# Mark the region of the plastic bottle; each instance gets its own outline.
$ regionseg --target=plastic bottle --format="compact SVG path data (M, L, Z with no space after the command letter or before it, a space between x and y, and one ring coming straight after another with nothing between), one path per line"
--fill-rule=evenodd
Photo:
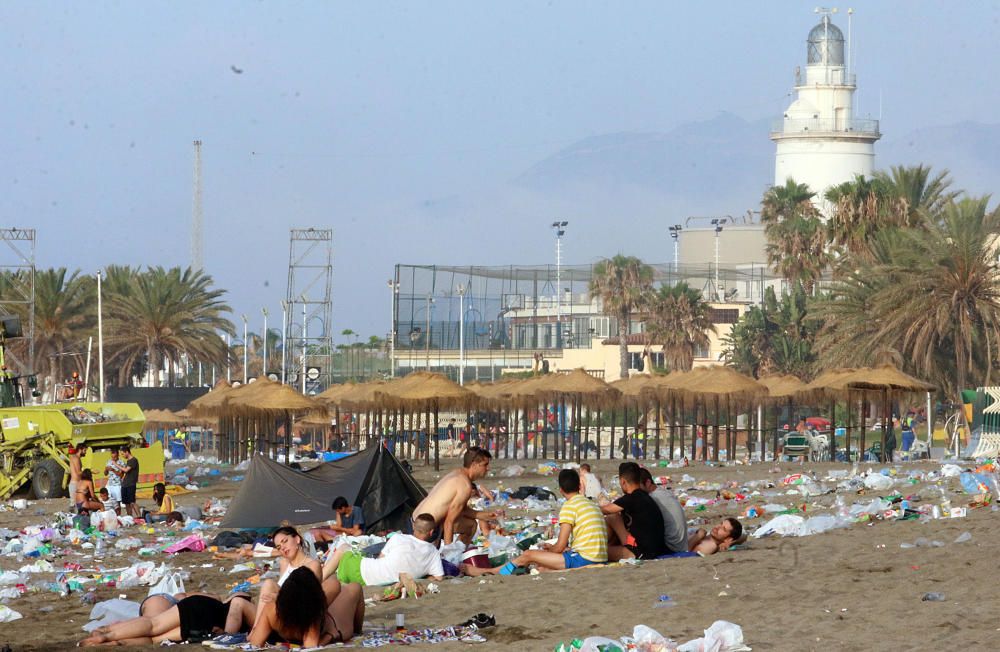
M664 594L659 596L656 603L654 604L654 608L669 608L675 606L676 602L668 595Z
M95 556L103 556L105 547L103 538L98 538L95 547Z
M923 601L944 601L945 597L943 593L937 592L924 593L921 599Z

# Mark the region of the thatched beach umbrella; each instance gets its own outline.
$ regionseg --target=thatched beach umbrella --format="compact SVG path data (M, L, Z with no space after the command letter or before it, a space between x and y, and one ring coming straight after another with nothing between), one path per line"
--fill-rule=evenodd
M768 389L768 395L761 401L773 404L775 412L775 425L772 450L776 456L778 446L777 406L782 403L786 403L790 414L792 409L793 400L807 392L807 384L794 375L773 374L761 378L757 381ZM762 409L759 440L760 450L760 460L764 461L765 449L765 443L763 422L766 422Z
M630 406L635 406L637 414L646 414L649 406L655 403L656 411L656 442L655 457L659 459L660 443L660 400L656 391L659 378L648 374L639 374L614 381L609 385L620 393L617 403L625 412L625 423L623 437L628 438L628 411ZM635 434L638 438L638 417L635 426ZM611 446L614 447L613 425ZM625 451L631 449L626 442Z
M194 416L217 416L220 412L222 404L227 394L235 389L230 383L225 380L221 380L214 388L207 393L189 403L186 409Z
M264 377L231 392L226 396L221 409L221 414L256 420L258 429L258 442L269 433L275 420L280 417L284 420L285 438L286 462L290 463L291 442L292 438L291 425L291 413L319 412L325 409L321 404L309 397L304 396L289 386Z
M219 418L219 430L215 433L220 459L232 463L242 462L240 441L237 434L238 424L234 418L220 416L222 405L227 395L236 389L224 379L218 382L212 390L191 402L186 409L192 416L200 418Z
M404 409L415 409L425 411L427 416L428 435L433 437L435 471L440 469L440 451L437 433L440 408L465 407L474 401L476 394L440 374L422 371L409 374L397 382L386 384L377 394L377 399L389 407L395 406ZM433 413L434 421L433 430L431 430L430 418Z
M733 459L735 444L735 432L731 423L732 402L749 404L769 394L767 388L754 379L724 365L711 365L695 368L690 371L666 376L659 384L660 390L671 396L694 401L697 416L697 404L701 401L707 416L707 400L712 399L714 403L715 419L713 435L713 460L718 462L719 448L719 429L720 399L725 398L727 409L727 457ZM696 455L696 437L692 437L692 456ZM702 453L703 459L707 459L707 446Z
M580 458L582 408L585 404L589 408L613 404L620 399L620 392L602 380L588 373L582 367L566 373L547 374L538 378L536 382L531 384L528 389L532 390L535 397L547 401L559 404L561 412L565 413L567 399L569 399L571 412L576 431L576 459ZM566 457L565 438L562 434L557 440L560 456Z

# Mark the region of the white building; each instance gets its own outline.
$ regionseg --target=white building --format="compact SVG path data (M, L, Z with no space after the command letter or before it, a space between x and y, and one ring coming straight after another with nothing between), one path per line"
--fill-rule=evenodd
M877 120L854 118L853 98L857 83L845 53L845 41L842 31L830 21L830 14L824 14L822 21L810 31L807 40L807 63L804 75L797 67L795 88L797 97L774 126L770 137L776 143L775 186L783 186L789 177L817 192L816 204L824 210L822 196L829 187L851 180L857 175L871 176L874 164L874 144L881 136Z

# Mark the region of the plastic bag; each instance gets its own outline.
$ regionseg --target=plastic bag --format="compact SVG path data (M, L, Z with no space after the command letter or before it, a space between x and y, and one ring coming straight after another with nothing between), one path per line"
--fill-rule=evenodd
M462 558L465 551L465 544L458 539L450 544L442 545L439 552L442 558L457 566L459 566L462 562Z
M134 618L139 616L140 606L138 602L121 599L113 599L97 603L93 606L89 616L90 621L83 626L84 631L90 632L99 627L113 623Z
M524 467L514 464L503 469L499 474L500 477L517 477L523 474L525 471Z
M639 650L666 650L669 643L668 639L664 638L659 632L643 624L639 624L634 627L632 636Z
M864 484L866 488L871 490L882 491L890 489L893 485L893 478L879 474L873 474L866 477L864 481Z
M751 650L744 642L742 628L730 622L718 620L714 622L704 633L704 637L687 642L678 648L678 652L743 652Z
M172 554L186 550L197 552L203 551L206 547L206 543L200 534L192 534L171 545L163 551L169 554Z
M17 620L23 617L19 612L15 611L4 605L0 605L0 622L9 622Z
M180 573L173 572L169 572L164 574L162 578L156 584L151 586L147 594L151 596L158 593L163 593L172 595L185 592L184 583Z
M598 636L592 636L583 640L579 652L624 652L625 649L620 641Z

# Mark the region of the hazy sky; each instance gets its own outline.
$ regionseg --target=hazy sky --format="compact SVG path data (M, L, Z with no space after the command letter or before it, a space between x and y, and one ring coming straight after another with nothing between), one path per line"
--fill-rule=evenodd
M235 312L279 314L286 281L289 227L332 227L335 232L335 334L346 328L382 336L389 330L386 282L395 262L481 263L475 214L465 233L422 222L415 207L427 199L472 195L505 183L538 161L583 138L611 132L661 132L726 111L750 120L779 115L788 101L794 67L805 64L805 36L816 21L813 2L571 2L5 2L0 5L2 103L0 224L38 229L37 265L95 270L106 264L187 266L192 195L192 139L203 140L205 268L228 293ZM1000 56L997 34L1000 11L996 2L857 2L853 28L861 111L878 116L881 95L883 131L889 134L964 120L994 122L1000 91L992 71ZM540 263L554 258L545 215L538 215L539 228L514 251L490 251L489 262ZM567 239L568 250L598 250L609 234L576 230ZM416 231L441 245L414 247ZM834 20L847 32L846 5Z

